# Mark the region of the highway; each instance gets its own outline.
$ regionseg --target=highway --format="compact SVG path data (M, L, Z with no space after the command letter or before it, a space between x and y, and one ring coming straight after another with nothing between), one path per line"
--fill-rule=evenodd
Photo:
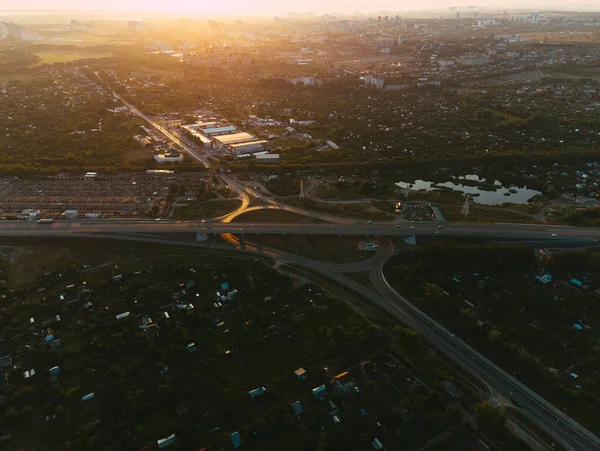
M157 221L139 220L57 220L52 223L38 223L34 221L0 221L0 234L16 234L29 233L39 235L51 235L63 233L153 233L200 232L208 234L287 234L381 236L410 236L465 237L495 239L506 239L518 241L535 240L545 240L556 241L557 247L562 242L575 240L584 243L591 244L600 239L600 229L591 228L544 225L465 223L424 223L412 225L408 223L338 224L320 223L287 223L283 224L180 221L161 220Z

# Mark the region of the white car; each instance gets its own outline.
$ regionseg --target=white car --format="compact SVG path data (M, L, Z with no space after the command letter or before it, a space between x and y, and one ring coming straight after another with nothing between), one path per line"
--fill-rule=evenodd
M552 237L557 237L558 235L556 233L552 233Z

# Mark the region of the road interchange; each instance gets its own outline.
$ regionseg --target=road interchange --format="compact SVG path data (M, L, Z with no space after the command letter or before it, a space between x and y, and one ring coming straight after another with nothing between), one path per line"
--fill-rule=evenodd
M600 441L597 437L462 341L413 305L394 290L385 278L384 264L395 253L385 238L381 240L384 244L375 257L359 262L344 264L335 264L317 261L275 249L249 243L242 244L233 237L267 234L349 235L369 237L408 237L413 235L417 238L445 237L450 238L472 238L520 242L538 241L540 246L593 245L600 239L600 229L520 224L447 223L368 223L339 218L316 218L337 223L307 224L232 223L234 218L249 210L251 197L258 197L256 192L229 176L212 170L231 190L237 192L243 204L233 212L217 219L221 222L122 220L65 221L42 224L31 221L3 221L0 225L0 237L84 238L113 239L202 248L227 253L235 252L274 260L290 269L296 267L313 272L358 295L416 331L442 354L465 372L485 382L496 392L506 397L514 393L522 402L520 409L525 416L569 450L600 450ZM193 159L210 169L209 161L166 129L113 92L114 96L168 139L176 144ZM229 236L228 244L174 238L184 233ZM343 274L368 270L374 289L365 287ZM304 214L303 210L285 205L273 199L266 199L269 207Z

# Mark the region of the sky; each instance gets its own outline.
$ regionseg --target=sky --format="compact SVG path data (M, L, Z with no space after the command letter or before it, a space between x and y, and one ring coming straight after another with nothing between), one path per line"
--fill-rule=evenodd
M327 12L350 13L356 12L367 13L374 13L385 10L391 12L395 12L434 9L446 9L452 6L461 7L470 6L508 9L571 10L600 10L600 1L594 0L421 0L417 2L410 0L304 0L300 1L270 0L0 0L0 12L19 11L34 13L39 12L63 12L67 11L80 12L134 13L138 15L164 13L199 15L235 15L272 16L289 12L312 12L319 14Z

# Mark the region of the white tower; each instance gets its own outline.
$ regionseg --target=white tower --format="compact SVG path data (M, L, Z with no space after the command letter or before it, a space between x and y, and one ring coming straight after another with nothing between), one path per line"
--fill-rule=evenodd
M469 195L465 195L465 201L461 211L461 216L462 214L465 218L469 216L470 210L471 197Z

